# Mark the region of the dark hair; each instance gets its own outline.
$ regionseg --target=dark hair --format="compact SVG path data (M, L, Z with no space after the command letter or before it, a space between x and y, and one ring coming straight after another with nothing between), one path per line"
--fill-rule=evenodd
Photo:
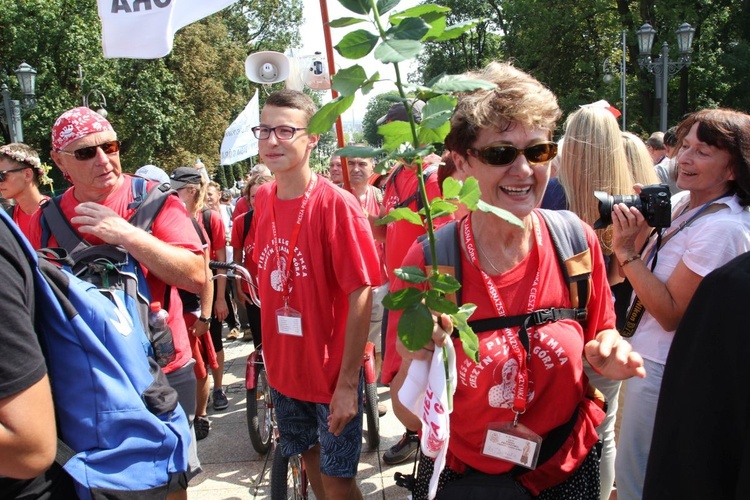
M742 206L750 206L750 115L731 109L716 108L698 111L688 116L677 128L678 147L681 147L682 142L694 125L698 124L696 136L699 140L719 149L727 151L730 155L730 162L729 167L736 178L730 182L730 186L739 199Z
M664 134L663 138L663 142L664 146L667 146L671 148L676 146L678 143L678 138L676 133L677 127L675 126L668 129Z

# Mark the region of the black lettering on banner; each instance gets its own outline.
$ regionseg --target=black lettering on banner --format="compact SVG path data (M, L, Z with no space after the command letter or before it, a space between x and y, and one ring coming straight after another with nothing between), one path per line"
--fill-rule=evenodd
M112 8L111 12L114 14L121 12L129 13L141 11L142 6L144 11L152 9L152 4L159 8L165 8L170 4L172 0L132 0L132 7L128 0L112 0Z

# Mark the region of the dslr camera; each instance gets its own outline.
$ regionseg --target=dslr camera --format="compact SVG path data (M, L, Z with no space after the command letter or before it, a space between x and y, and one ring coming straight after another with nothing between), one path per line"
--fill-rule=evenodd
M598 209L600 217L594 224L594 229L602 229L612 224L612 211L615 204L623 203L629 207L635 207L641 212L649 226L657 228L665 228L671 226L671 193L667 184L655 184L642 187L640 195L611 195L602 191L594 191L594 195L599 202Z

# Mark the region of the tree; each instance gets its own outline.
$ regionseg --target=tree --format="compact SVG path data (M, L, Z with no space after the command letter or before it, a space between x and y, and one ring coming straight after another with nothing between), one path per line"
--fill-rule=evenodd
M378 134L377 129L378 129L377 120L386 114L391 106L394 102L391 98L398 97L398 93L394 90L374 96L368 103L362 123L363 130L362 133L364 141L370 145L376 147L380 146L383 140L381 135Z
M213 177L214 182L218 183L221 189L226 189L228 185L228 181L227 181L225 169L221 165L215 169L215 173Z

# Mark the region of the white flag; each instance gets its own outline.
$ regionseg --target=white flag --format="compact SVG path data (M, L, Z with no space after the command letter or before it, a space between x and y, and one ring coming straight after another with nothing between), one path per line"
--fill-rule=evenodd
M181 28L221 10L237 0L98 0L98 10L102 25L102 43L105 58L127 58L150 59L164 57L172 51L174 34Z
M225 132L220 151L222 165L229 165L258 154L258 141L253 134L251 130L252 127L259 125L259 102L258 91L256 90L255 94L246 107L229 127Z

